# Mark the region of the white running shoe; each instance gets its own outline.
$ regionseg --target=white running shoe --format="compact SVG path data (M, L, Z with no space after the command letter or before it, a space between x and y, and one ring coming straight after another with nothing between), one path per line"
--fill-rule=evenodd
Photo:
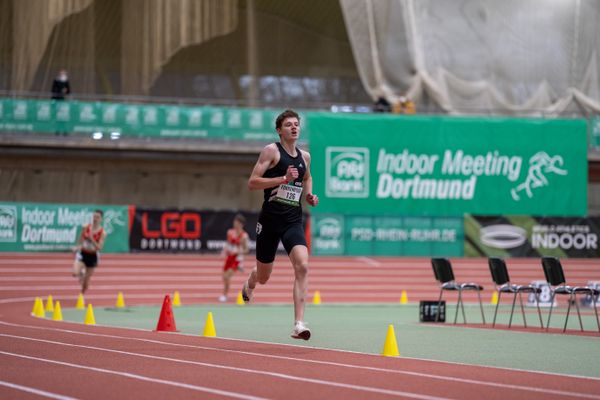
M253 291L254 289L249 288L247 279L244 283L241 293L242 293L242 297L245 303L249 303L252 299L253 295Z
M228 298L227 300L227 296L223 295L220 295L218 299L221 302L227 302Z
M291 336L292 338L297 339L309 340L311 336L311 334L310 330L306 326L303 321L296 321Z

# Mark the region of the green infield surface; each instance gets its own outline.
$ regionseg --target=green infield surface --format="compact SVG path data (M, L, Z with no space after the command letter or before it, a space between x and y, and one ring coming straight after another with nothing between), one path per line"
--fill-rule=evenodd
M581 336L557 333L539 333L539 319L535 309L527 309L528 332L516 330L522 327L522 315L516 309L512 330L506 329L510 307L499 307L496 329L482 329L477 327L452 324L455 308L449 304L447 317L450 322L436 324L419 322L419 308L417 304L400 305L380 304L308 305L304 316L313 335L309 341L290 339L293 322L293 307L289 305L244 305L203 304L173 307L177 330L181 333L202 336L208 314L212 313L217 337L296 345L377 354L381 354L389 325L393 324L400 356L517 369L594 377L600 377L600 337L593 312L589 308L581 311L585 329L592 336ZM123 327L150 330L155 330L161 310L161 306L137 306L122 308L93 308L96 325ZM63 309L63 320L74 322L84 322L86 310ZM482 321L478 305L467 305L467 322L478 324ZM560 309L552 318L551 328L562 328L566 310ZM568 329L579 329L577 314L571 314ZM490 328L494 307L487 304L485 314ZM547 317L547 310L542 310L544 325ZM460 313L457 321L462 322Z

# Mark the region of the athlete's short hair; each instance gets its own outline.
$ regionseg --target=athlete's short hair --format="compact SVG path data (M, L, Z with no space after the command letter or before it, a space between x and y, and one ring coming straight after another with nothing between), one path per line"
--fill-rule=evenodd
M102 210L98 209L97 209L93 211L95 212L93 213L97 213L101 215L102 217L104 213Z
M277 130L281 128L283 121L287 118L297 118L299 122L300 120L299 114L290 109L287 109L279 115L276 119L276 121L275 126Z
M244 215L239 213L234 216L234 221L236 220L240 222L243 225L245 225L246 221L246 219Z

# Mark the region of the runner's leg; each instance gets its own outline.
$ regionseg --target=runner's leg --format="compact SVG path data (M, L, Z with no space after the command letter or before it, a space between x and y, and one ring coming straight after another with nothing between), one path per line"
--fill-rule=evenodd
M295 245L289 255L294 271L295 278L293 292L295 321L304 321L304 315L305 303L308 287L308 259L309 259L307 246L302 245Z
M91 277L93 275L95 268L85 268L85 274L82 281L82 288L81 292L84 293L88 289Z

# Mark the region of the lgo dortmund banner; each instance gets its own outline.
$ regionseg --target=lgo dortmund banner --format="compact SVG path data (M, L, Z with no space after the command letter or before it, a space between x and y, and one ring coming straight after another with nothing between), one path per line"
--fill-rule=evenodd
M465 214L559 215L582 216L587 213L587 157L586 124L584 120L559 120L441 117L312 113L310 117L311 133L311 150L315 192L320 195L321 203L313 212L324 213L419 216L461 216Z

